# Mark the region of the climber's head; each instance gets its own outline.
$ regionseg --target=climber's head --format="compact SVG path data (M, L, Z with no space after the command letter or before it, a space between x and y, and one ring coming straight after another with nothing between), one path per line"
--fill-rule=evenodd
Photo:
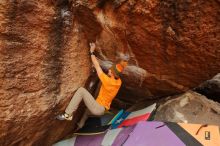
M120 76L122 72L127 65L127 61L120 61L120 63L112 65L108 72L108 75L111 77L113 77L117 79L121 77Z

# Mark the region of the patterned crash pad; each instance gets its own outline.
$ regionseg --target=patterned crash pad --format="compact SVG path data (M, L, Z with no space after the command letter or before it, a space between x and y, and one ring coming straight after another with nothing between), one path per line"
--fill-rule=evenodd
M135 124L140 121L146 121L150 118L151 114L156 108L156 102L155 104L140 110L132 112L127 112L123 110L119 111L118 114L113 117L113 115L111 118L107 118L109 120L104 120L102 121L107 121L103 124L96 124L101 122L93 122L94 120L87 121L88 124L85 124L85 126L74 133L76 135L91 135L100 134L105 132L109 129L121 128L122 127L131 126ZM99 119L106 119L106 117L107 116L103 116Z
M143 109L137 111L131 112L126 112L126 111L121 114L122 115L118 117L117 120L115 120L112 124L111 128L113 129L118 128L129 126L131 126L139 122L140 121L147 121L150 117L152 114L152 113L156 108L156 103L154 103L154 104Z

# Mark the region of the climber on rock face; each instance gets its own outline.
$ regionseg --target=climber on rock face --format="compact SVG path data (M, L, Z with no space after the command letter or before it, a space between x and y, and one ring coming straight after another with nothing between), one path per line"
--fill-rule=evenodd
M108 70L108 74L105 74L100 66L100 65L94 53L95 49L95 43L90 43L90 54L92 62L95 68L99 78L102 84L97 98L96 101L94 98L85 88L81 87L77 90L75 94L72 98L64 113L60 115L57 116L57 119L62 120L72 120L72 115L74 111L76 111L81 101L83 100L85 104L88 109L83 116L81 120L78 124L78 128L79 126L80 128L84 125L85 121L88 117L88 114L95 115L99 116L104 114L105 111L110 109L110 106L112 101L115 97L119 90L121 86L122 82L120 78L120 75L124 68L126 67L127 63L126 61L122 61L119 63L114 65Z

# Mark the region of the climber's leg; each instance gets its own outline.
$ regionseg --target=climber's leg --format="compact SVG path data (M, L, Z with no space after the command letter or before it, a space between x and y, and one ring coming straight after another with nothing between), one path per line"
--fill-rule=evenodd
M84 88L80 87L76 92L74 96L72 98L70 102L65 111L65 115L64 113L61 117L56 117L60 120L71 120L72 118L72 113L77 110L78 107L81 101L83 100L85 104L89 110L93 115L103 115L105 110L105 108L103 106L96 102L96 101L90 93Z
M79 122L77 123L78 129L82 128L84 125L86 120L88 119L89 115L92 115L90 111L87 109L86 110L83 115Z

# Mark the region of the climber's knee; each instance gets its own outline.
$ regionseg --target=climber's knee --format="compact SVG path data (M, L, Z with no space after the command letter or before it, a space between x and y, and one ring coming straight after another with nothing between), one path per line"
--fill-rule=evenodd
M79 92L83 92L87 91L84 87L80 87L80 89L79 87L77 91Z
M104 106L102 110L102 108L96 109L95 108L92 110L91 111L92 115L100 116L104 115L105 110Z

